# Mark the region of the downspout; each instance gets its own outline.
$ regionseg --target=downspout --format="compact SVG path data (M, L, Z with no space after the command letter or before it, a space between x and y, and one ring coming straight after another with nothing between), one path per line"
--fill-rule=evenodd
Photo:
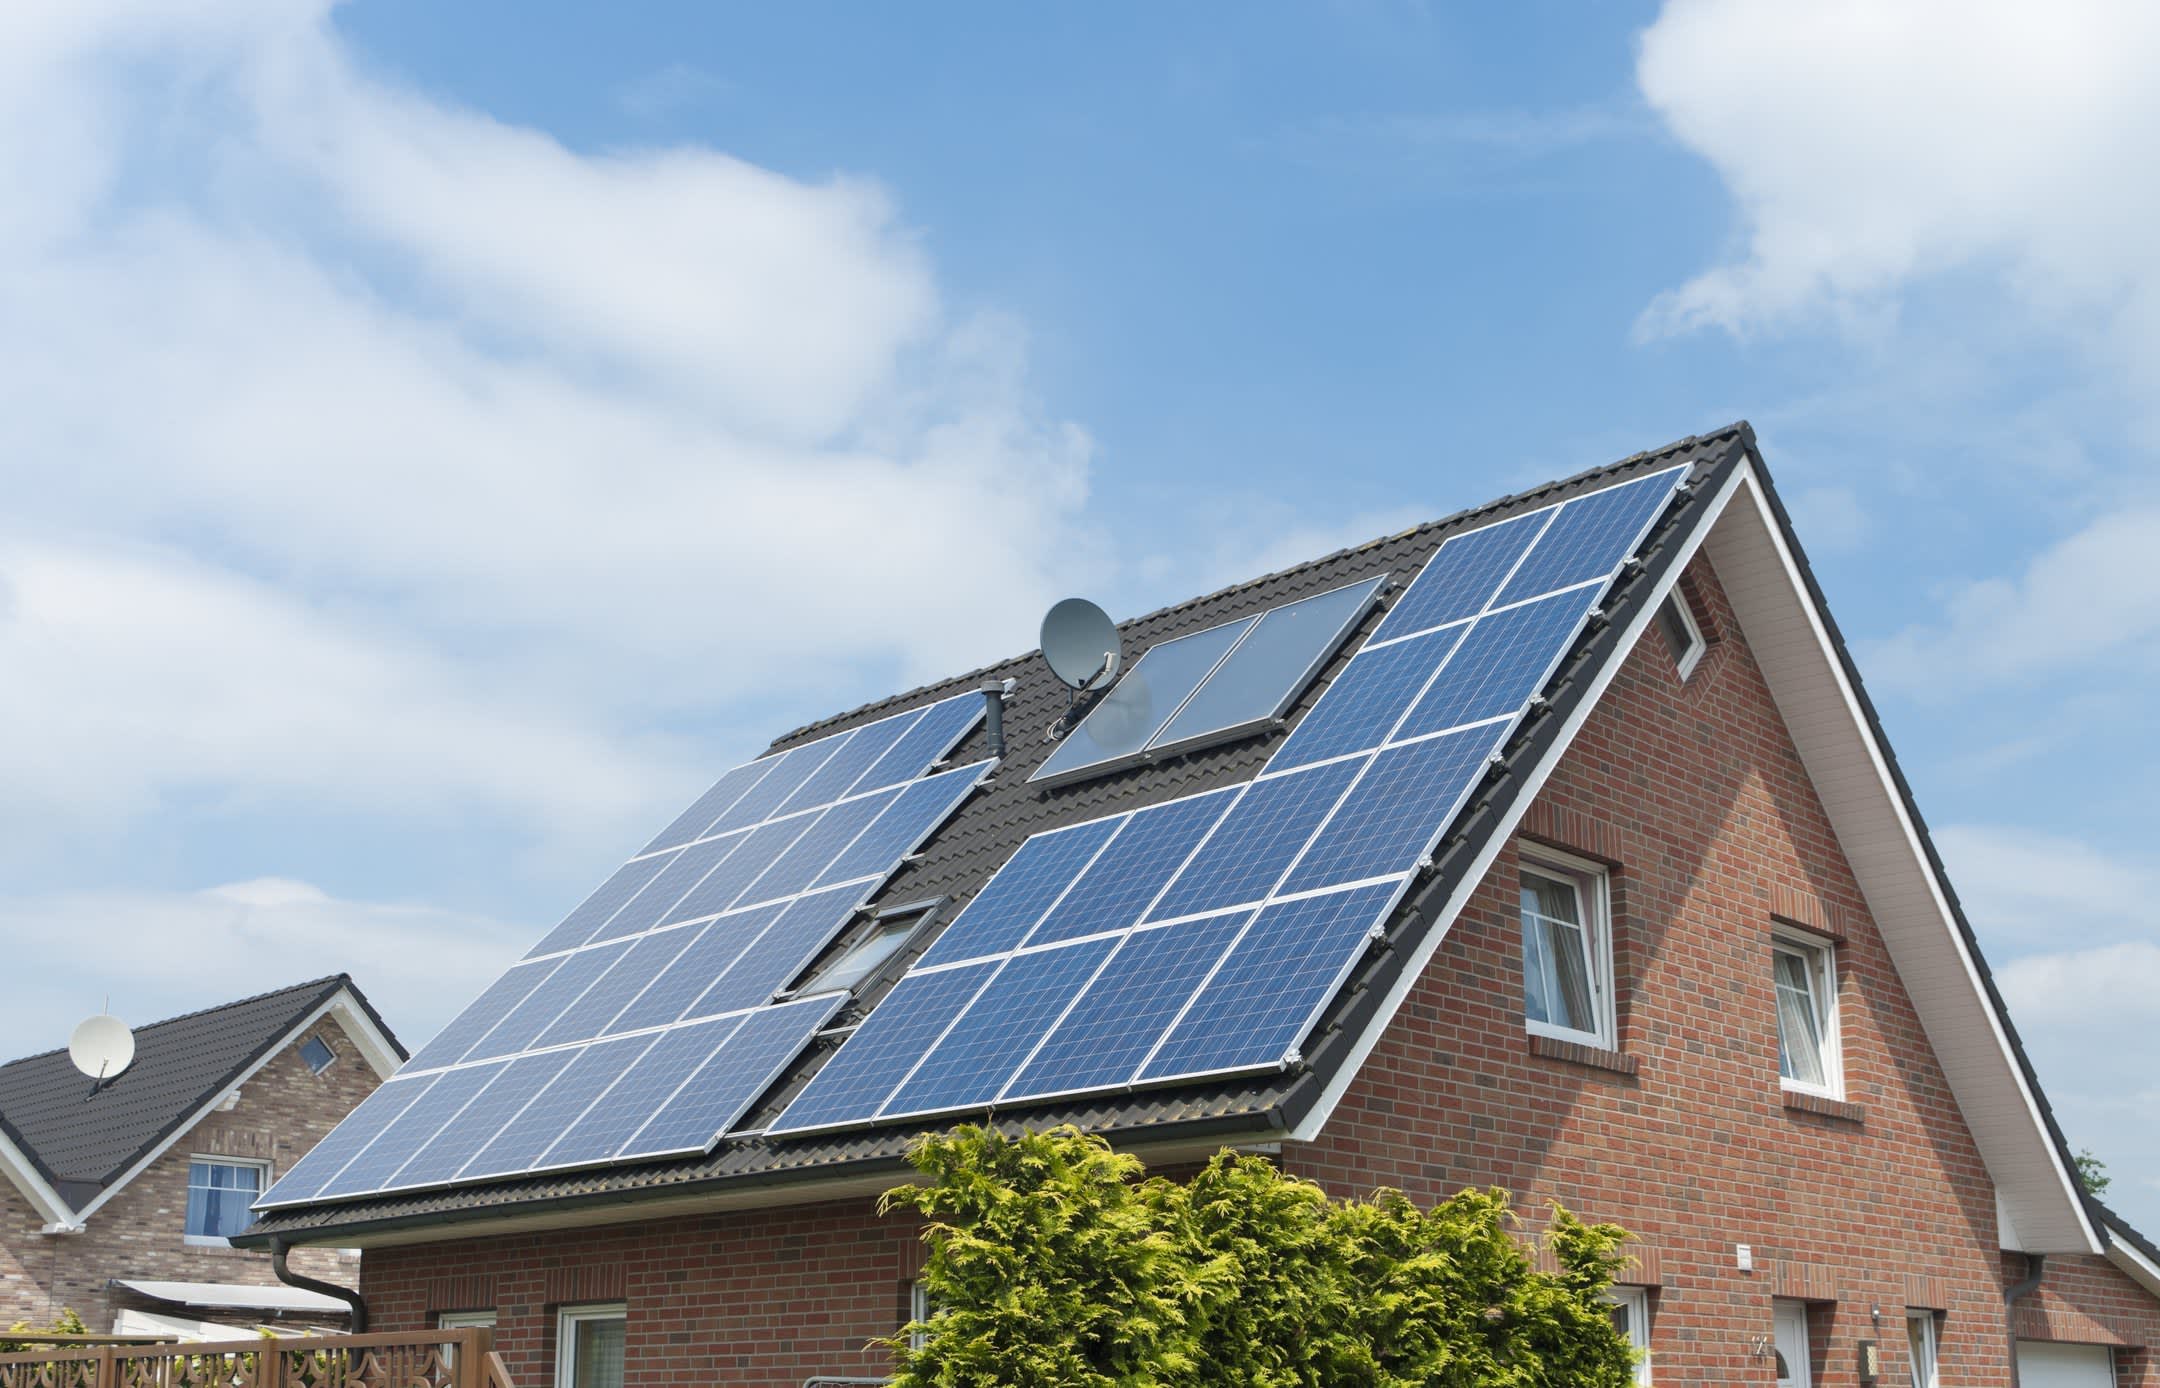
M2020 1379L2017 1351L2019 1341L2015 1321L2017 1303L2038 1289L2044 1276L2046 1259L2044 1254L2026 1253L2028 1273L2026 1277L2006 1289L2004 1295L2008 1328L2008 1339L2010 1374L2008 1381L2012 1388L2019 1388Z
M288 1245L281 1239L273 1239L271 1264L273 1272L280 1282L297 1289L330 1296L345 1302L350 1308L348 1333L356 1335L365 1333L368 1323L368 1314L365 1300L357 1290L292 1272L287 1263Z

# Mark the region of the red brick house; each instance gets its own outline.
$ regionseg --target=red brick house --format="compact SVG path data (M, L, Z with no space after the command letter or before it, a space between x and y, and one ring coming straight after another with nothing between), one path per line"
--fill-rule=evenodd
M2160 1385L2160 1255L2081 1191L2058 1129L1746 425L1736 425L1125 623L1118 662L1075 697L1032 655L797 731L722 781L597 892L266 1199L253 1244L362 1246L366 1314L378 1330L485 1317L521 1384L785 1384L880 1377L889 1362L873 1344L909 1316L918 1231L875 1212L875 1193L904 1178L908 1135L947 1120L1082 1124L1159 1166L1236 1145L1350 1196L1390 1185L1427 1200L1486 1183L1629 1227L1639 1239L1619 1312L1648 1354L1646 1382L1894 1384ZM983 704L902 770L881 772L934 718ZM845 913L793 935L790 927L837 880ZM936 813L880 839L878 826L920 800Z
M351 979L339 974L137 1028L133 1061L119 1075L95 1087L57 1050L0 1065L0 1292L0 1324L49 1325L66 1308L93 1330L223 1337L230 1325L343 1326L350 1308L338 1295L281 1283L266 1250L235 1247L230 1237L247 1227L251 1199L328 1133L406 1059L405 1053ZM358 1263L349 1253L313 1248L291 1255L291 1273L350 1286Z

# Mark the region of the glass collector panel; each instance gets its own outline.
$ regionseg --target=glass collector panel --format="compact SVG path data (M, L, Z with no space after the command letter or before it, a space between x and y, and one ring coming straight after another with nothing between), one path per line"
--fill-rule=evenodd
M1248 618L1158 644L1149 650L1069 735L1031 779L1051 777L1138 754L1257 618Z

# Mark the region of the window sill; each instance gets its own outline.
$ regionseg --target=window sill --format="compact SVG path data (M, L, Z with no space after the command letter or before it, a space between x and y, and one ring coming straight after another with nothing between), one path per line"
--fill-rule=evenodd
M1784 1108L1860 1125L1864 1123L1865 1111L1862 1105L1797 1090L1787 1089L1782 1091L1782 1103Z
M1529 1051L1533 1056L1580 1065L1632 1077L1639 1073L1638 1057L1617 1051L1529 1032Z

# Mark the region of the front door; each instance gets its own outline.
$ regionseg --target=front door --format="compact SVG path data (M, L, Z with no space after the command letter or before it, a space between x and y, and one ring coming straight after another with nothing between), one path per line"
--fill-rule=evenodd
M1805 1302L1779 1299L1774 1302L1774 1344L1779 1388L1808 1388L1812 1381L1809 1359L1807 1318Z

